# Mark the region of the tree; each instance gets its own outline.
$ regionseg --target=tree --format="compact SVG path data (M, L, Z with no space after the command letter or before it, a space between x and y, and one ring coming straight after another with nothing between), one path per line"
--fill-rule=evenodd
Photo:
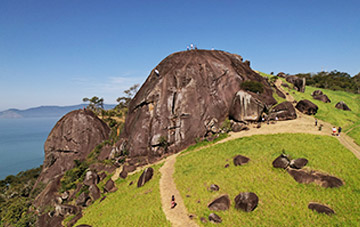
M88 107L87 105L87 109L91 110L98 114L99 114L102 109L104 109L104 100L103 98L99 98L96 96L92 97L91 99L87 98L88 97L83 98L83 102L89 102Z
M128 89L124 91L124 92L126 96L117 98L117 100L115 101L119 102L119 103L116 108L119 109L128 108L130 102L137 92L139 87L139 84L136 84L134 85Z

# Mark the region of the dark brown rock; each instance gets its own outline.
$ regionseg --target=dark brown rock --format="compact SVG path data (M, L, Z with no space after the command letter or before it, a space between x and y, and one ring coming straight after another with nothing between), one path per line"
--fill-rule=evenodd
M219 191L220 187L219 186L215 184L211 184L209 188L209 191Z
M243 192L245 193L241 193L235 197L235 208L237 209L241 209L247 212L253 211L257 206L258 204L259 199L257 195L255 193L251 192Z
M83 183L85 185L89 186L94 184L98 184L100 180L100 178L95 171L92 171L90 170L86 172L85 177Z
M100 202L104 201L105 200L107 196L103 196L100 200Z
M201 217L200 220L202 223L207 223L207 219L205 217Z
M317 112L318 108L319 107L310 101L308 100L302 100L297 103L296 108L297 109L301 112L308 115L315 115Z
M228 195L223 195L215 199L209 204L208 203L208 208L211 210L217 211L224 210L228 210L230 206L230 200Z
M325 103L331 103L331 100L325 95L321 95L317 96L313 96L314 99L321 101Z
M240 155L238 155L233 158L233 162L235 166L242 165L243 165L249 162L250 159L247 157Z
M325 94L320 90L316 90L314 91L313 91L311 95L314 96L319 96Z
M276 168L281 168L286 169L290 163L290 161L288 157L286 155L282 154L276 158L272 163L273 167Z
M86 202L90 199L91 199L89 195L87 193L83 192L82 192L76 200L76 205L79 206L86 206Z
M295 109L292 104L291 102L286 101L284 102L279 104L272 108L269 115L269 119L271 120L275 120L276 118L277 117L279 121L290 120L296 119L297 117Z
M304 158L298 158L300 159L291 160L290 165L291 168L300 169L302 169L308 162L308 160Z
M347 111L351 111L351 110L343 101L341 101L339 102L334 106L338 109Z
M282 78L286 78L286 74L283 72L279 72L277 75L277 76Z
M129 157L133 157L156 160L168 153L178 152L194 143L195 138L201 138L208 133L208 127L213 118L217 120L211 130L216 131L226 119L235 94L240 88L241 83L248 80L255 81L263 84L265 90L260 95L254 94L265 106L271 106L277 102L272 96L272 90L265 79L254 71L246 64L242 62L240 56L221 51L195 50L197 51L186 51L172 54L163 60L150 74L146 81L131 102L121 138L116 145L120 150L124 149L129 152ZM166 142L167 149L157 149L163 145L160 141Z
M214 213L211 213L208 218L209 221L216 223L221 223L222 221L221 217L220 217Z
M312 183L314 183L326 188L328 188L339 187L343 185L343 181L337 177L311 170L307 170L301 169L300 170L294 169L288 169L287 171L294 179L296 181L299 183L307 184Z
M289 85L286 83L282 83L281 86L288 88L289 88ZM288 92L287 95L289 95Z
M231 165L227 164L223 167L227 168Z
M113 180L111 179L109 179L106 183L104 187L104 191L105 193L109 192L113 192L117 190L117 187L116 189L115 184Z
M335 213L335 211L329 207L325 205L319 203L311 202L308 204L308 208L315 211L319 213L324 213L328 215L336 214Z
M245 130L249 130L249 129L246 125L245 123L240 122L236 122L231 120L230 123L231 131L236 132L242 131Z
M101 172L99 175L99 177L100 181L101 181L107 177L107 176L106 172Z
M137 185L137 187L141 187L147 182L151 179L154 173L154 172L153 168L149 167L150 168L146 168L139 178Z
M100 198L101 194L100 189L96 186L98 185L91 185L89 188L89 194L92 200L95 201Z
M132 165L124 165L123 169L125 170L129 173L130 173L136 170L136 166Z
M128 173L124 168L121 173L119 175L120 178L125 179L127 177Z
M77 213L78 209L76 206L70 205L61 204L57 204L56 206L55 204L55 216L59 216L64 217L68 215L75 214Z
M83 213L79 212L75 215L76 216L72 218L67 224L67 226L74 226L78 220L82 218L82 214Z
M275 91L278 96L284 99L286 99L286 98L285 94L280 91L277 87L275 87Z
M305 78L301 78L296 76L287 76L286 79L286 81L293 84L294 85L294 89L300 92L304 93L306 85L306 80Z
M65 217L59 216L55 216L51 217L46 213L41 215L40 215L37 221L36 226L45 227L51 227L58 226L62 226L62 224L61 224L64 218Z
M110 128L91 111L85 110L76 110L67 114L57 122L55 126L50 133L44 145L45 157L42 171L34 187L35 189L40 182L41 182L47 185L52 185L58 189L59 185L54 180L63 175L68 170L75 166L74 160L84 160L94 148L96 145L109 138ZM50 203L49 199L54 198L54 193L42 193L35 199L34 206L40 208Z

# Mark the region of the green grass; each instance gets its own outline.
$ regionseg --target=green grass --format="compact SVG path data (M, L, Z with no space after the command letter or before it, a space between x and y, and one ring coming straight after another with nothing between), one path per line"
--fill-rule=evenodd
M183 198L189 213L196 214L198 224L204 225L199 221L200 217L207 217L211 212L206 205L221 194L229 194L231 201L231 208L227 211L216 212L223 220L222 225L229 226L357 226L360 221L360 161L349 151L342 146L336 138L303 134L279 134L275 135L262 135L242 138L177 157L176 168L174 176L177 187ZM297 183L285 170L272 168L271 162L284 150L293 158L305 158L309 160L308 167L312 169L326 172L341 178L346 183L342 187L326 189L314 184L305 185ZM259 197L259 205L253 212L247 213L234 209L234 197L241 192L255 192ZM307 204L312 201L318 202L329 205L337 214L330 217L323 214L319 214L308 209ZM244 155L252 159L247 165L235 167L232 162L232 158L239 154ZM219 192L210 192L206 189L211 184L217 184L221 187ZM231 167L223 168L228 162ZM206 226L213 226L209 222Z
M359 126L351 130L348 134L350 136L353 138L354 138L355 142L360 146L360 128Z
M222 133L224 134L220 134L218 135L220 136L215 139L211 141L209 141L206 139L200 142L198 142L195 144L190 146L182 153L186 153L197 149L203 147L213 144L228 137L229 135L226 133Z
M142 172L129 176L125 180L120 179L115 182L118 189L116 192L108 194L106 199L99 204L99 199L91 206L84 210L84 216L74 225L87 224L93 226L97 226L101 227L106 226L112 227L113 226L170 226L170 224L167 220L162 210L161 205L159 186L159 180L161 175L159 171L160 165L153 166L154 170L154 177L142 187L137 188L137 181ZM129 184L131 181L135 182L130 187Z

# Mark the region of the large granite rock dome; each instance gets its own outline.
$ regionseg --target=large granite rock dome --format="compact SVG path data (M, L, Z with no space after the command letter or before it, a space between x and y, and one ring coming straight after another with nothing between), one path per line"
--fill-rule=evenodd
M109 138L110 128L91 111L85 110L76 110L67 114L57 122L55 126L50 133L44 145L45 157L42 171L37 181L37 183L41 182L48 185L36 199L35 205L41 206L50 202L58 188L60 179L66 171L74 167L74 160L83 161L94 148L96 145Z
M130 104L127 119L118 145L120 149L128 151L130 157L145 157L150 162L167 152L176 152L194 143L196 138L202 138L210 132L215 133L227 117L235 95L240 89L241 83L248 80L259 82L263 84L264 90L260 95L247 90L247 93L262 101L262 104L265 108L275 104L276 100L272 97L272 90L266 80L251 69L248 62L243 62L241 56L221 51L211 50L191 50L172 54L153 69L145 82Z

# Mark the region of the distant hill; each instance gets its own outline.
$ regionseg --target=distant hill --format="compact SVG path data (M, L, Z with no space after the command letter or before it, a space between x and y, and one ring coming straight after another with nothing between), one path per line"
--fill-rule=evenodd
M10 109L0 112L0 118L4 119L4 118L8 119L21 118L29 118L50 117L60 117L71 111L78 109L81 109L87 106L87 104L78 104L80 105L64 106L43 106L31 108L23 110L15 109ZM115 107L117 105L113 104L105 104L104 107L106 109L111 109Z

